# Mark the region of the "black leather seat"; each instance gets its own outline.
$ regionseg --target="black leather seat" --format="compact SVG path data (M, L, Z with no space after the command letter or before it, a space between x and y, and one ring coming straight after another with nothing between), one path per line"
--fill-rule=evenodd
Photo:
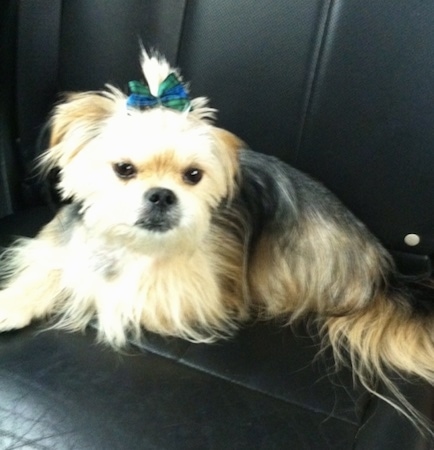
M122 86L140 76L137 59L139 35L146 46L156 46L183 70L184 77L192 82L193 95L206 95L219 110L219 124L237 133L256 150L274 154L320 178L350 206L393 251L402 269L413 276L431 273L434 250L433 166L434 70L434 5L416 0L364 1L283 0L260 2L251 0L204 2L173 0L147 1L5 0L0 13L1 52L0 91L0 244L7 245L11 235L34 235L53 213L51 207L42 206L45 195L40 183L27 170L38 151L38 140L49 110L60 91L100 89L107 81ZM211 345L200 345L146 334L141 345L133 345L121 354L96 343L91 329L85 334L41 331L43 324L0 335L0 448L59 449L319 449L433 449L433 440L422 436L391 407L354 385L348 370L333 373L329 355L315 359L319 343L301 326L293 331L276 323L248 323L233 339ZM416 382L401 384L413 403L427 416L433 415L434 389ZM421 245L411 249L402 240L408 232L421 235Z

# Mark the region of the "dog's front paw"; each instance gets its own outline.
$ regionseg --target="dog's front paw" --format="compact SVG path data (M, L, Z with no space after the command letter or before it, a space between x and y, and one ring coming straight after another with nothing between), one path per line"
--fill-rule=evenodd
M19 311L8 308L0 308L0 332L9 331L9 330L18 329L22 328L30 324L32 318L31 314L27 313L24 311Z
M9 290L0 290L0 332L5 331L22 328L30 324L33 315L31 310L26 305L22 304L17 300L16 296L11 294Z

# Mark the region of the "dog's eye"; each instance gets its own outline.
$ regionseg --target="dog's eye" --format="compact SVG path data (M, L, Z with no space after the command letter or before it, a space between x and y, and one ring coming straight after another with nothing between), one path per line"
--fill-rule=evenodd
M196 168L188 168L183 174L183 179L185 183L189 184L194 185L200 182L202 178L203 174L203 170Z
M137 171L136 167L133 164L124 162L120 162L118 163L114 163L113 165L113 169L117 176L121 178L127 179L132 178L136 175Z

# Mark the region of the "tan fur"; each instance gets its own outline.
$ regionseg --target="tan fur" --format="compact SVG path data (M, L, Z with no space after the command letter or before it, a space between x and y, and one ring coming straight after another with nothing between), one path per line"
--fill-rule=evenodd
M146 178L152 176L160 177L168 174L174 177L182 175L182 171L185 167L180 166L177 160L176 155L176 149L169 149L153 157L148 162L144 163L138 167L138 177L142 177Z
M226 182L228 186L228 190L227 194L230 199L233 195L235 186L235 177L238 171L238 160L237 153L238 149L243 148L244 144L242 140L233 134L221 128L213 127L212 132L215 143L221 154L223 164L226 169Z
M290 241L283 245L271 236L265 234L259 243L253 256L250 271L251 288L258 298L263 299L264 315L270 317L285 315L294 320L310 312L316 312L324 315L335 314L340 315L365 307L372 297L383 278L382 269L389 268L389 259L379 246L374 246L367 241L354 242L358 239L356 235L349 237L332 222L326 223L318 219L310 222L300 221L291 232Z
M329 344L332 348L337 365L347 365L349 360L356 379L373 394L378 395L410 419L420 431L432 433L431 423L416 410L402 394L392 379L393 375L413 381L418 378L432 385L434 384L434 338L432 318L416 316L406 304L406 300L397 293L393 298L380 293L365 308L342 317L329 317L324 320L322 329L325 345ZM379 381L388 389L388 394L380 396L376 390Z

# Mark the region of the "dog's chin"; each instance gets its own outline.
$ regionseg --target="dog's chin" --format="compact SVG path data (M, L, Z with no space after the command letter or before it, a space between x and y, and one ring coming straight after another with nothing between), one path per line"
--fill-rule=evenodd
M190 254L196 250L199 246L198 235L195 231L189 228L180 227L179 225L171 225L167 223L155 224L144 224L140 222L132 226L129 241L129 245L133 245L138 251L152 255L162 257L166 256L171 257L175 255Z

